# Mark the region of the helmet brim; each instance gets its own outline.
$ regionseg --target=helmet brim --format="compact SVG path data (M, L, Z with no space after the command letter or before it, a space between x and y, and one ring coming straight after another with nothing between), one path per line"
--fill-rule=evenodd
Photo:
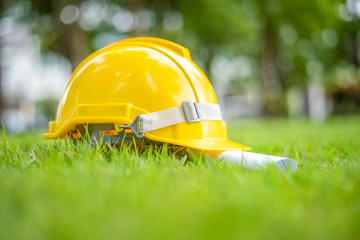
M180 139L182 140L174 139L160 139L150 134L145 134L145 136L150 139L156 141L164 142L176 145L187 147L196 150L212 152L233 151L246 151L251 150L251 148L227 139L217 139L213 138L199 139Z

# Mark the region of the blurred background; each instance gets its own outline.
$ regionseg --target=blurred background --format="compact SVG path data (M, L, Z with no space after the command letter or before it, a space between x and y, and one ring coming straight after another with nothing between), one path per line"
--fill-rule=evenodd
M80 0L76 1L60 0L0 0L1 17L0 22L0 117L10 131L19 131L46 127L48 120L54 120L58 101L73 70L88 54L109 44L129 37L142 36L150 36L168 39L185 46L190 50L193 59L204 71L212 83L226 119L257 117L309 118L315 121L322 121L334 115L360 113L360 0L314 0L310 1L296 0L151 0Z

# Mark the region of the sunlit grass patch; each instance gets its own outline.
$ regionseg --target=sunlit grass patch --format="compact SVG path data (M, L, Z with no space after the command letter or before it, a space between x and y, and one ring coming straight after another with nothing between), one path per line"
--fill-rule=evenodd
M253 147L252 151L289 157L297 161L299 167L296 172L281 171L274 167L262 170L248 171L236 166L194 154L186 155L173 151L167 151L167 147L153 147L146 151L139 151L133 147L120 148L99 146L90 147L85 143L74 144L68 140L47 141L43 139L38 131L14 135L2 134L0 146L0 239L160 239L205 239L237 239L241 238L282 239L356 239L360 233L358 226L360 222L360 138L359 116L329 120L324 123L313 123L303 120L291 122L285 120L236 122L229 125L229 138Z

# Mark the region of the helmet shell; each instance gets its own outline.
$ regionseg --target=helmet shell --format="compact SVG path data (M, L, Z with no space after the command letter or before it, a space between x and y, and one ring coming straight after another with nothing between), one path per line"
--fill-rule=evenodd
M172 42L155 38L133 38L120 41L95 52L88 57L75 69L65 89L58 106L56 120L49 123L49 133L43 134L46 139L64 138L73 129L82 124L101 123L111 123L115 126L129 124L134 120L137 115L155 112L181 105L183 101L194 100L199 103L208 103L217 104L216 96L210 83L206 76L191 59L189 52L186 48ZM152 140L188 147L195 149L213 151L238 150L247 150L248 148L228 140L225 121L207 120L193 123L184 122L145 133L145 137Z

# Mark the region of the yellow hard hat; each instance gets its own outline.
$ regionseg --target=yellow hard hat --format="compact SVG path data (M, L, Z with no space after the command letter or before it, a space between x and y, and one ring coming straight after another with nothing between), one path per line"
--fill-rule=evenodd
M250 148L228 140L227 135L226 124L222 119L221 112L214 91L207 77L191 59L188 49L169 41L156 38L146 38L133 38L117 42L95 52L85 59L74 71L61 98L57 111L56 120L49 123L49 132L44 134L45 139L64 138L68 136L77 137L76 130L85 125L96 126L96 130L102 130L100 135L109 135L113 136L127 132L137 139L145 138L155 142L163 142L199 150L212 151L249 150Z

